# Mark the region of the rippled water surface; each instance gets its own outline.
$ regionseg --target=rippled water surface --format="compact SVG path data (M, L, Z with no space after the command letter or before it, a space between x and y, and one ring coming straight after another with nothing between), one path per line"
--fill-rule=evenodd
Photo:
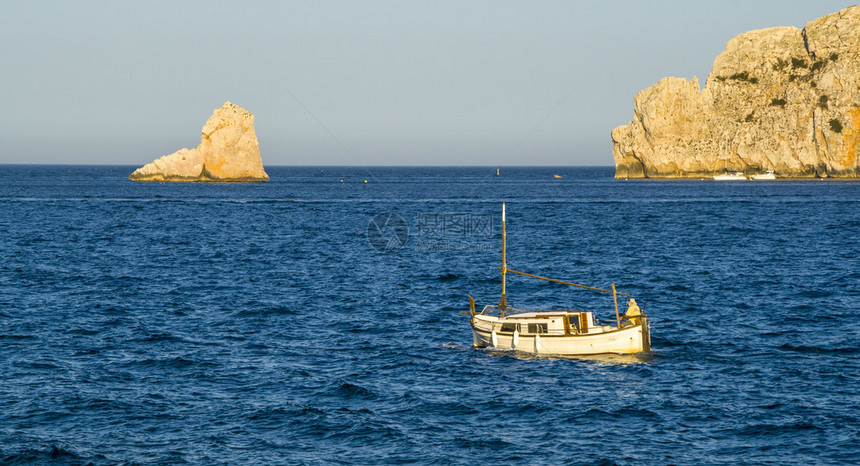
M270 168L271 182L255 184L145 184L126 180L133 167L0 166L0 464L222 463L621 464L856 463L860 460L860 255L860 183L829 181L785 182L615 181L609 168L502 168L500 177L491 168ZM540 358L471 348L467 294L481 303L497 302L500 290L500 202L508 202L508 263L517 270L633 293L652 319L653 355L583 359ZM613 321L612 297L520 277L508 277L509 304L522 308L585 308ZM396 230L398 217L409 231Z

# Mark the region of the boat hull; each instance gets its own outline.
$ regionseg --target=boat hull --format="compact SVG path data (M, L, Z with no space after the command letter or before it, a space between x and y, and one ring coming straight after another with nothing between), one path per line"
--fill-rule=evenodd
M473 321L472 327L474 345L481 348L485 347L508 350L514 350L537 354L574 355L589 355L615 353L620 354L629 354L650 351L650 337L646 321L640 324L606 332L591 334L569 335L538 334L534 335L505 332L494 332L479 322Z
M716 175L712 178L717 181L746 181L747 179L745 175L739 174L728 174L724 175Z

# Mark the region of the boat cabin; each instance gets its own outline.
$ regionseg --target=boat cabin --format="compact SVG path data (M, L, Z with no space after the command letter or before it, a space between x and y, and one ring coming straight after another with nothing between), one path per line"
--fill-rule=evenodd
M592 312L576 310L553 310L545 311L521 310L513 308L507 308L505 316L493 322L483 321L486 331L502 334L518 332L522 336L533 335L554 335L561 336L597 334L617 329L615 327L601 325L594 317ZM499 315L500 311L497 306L486 305L480 315Z

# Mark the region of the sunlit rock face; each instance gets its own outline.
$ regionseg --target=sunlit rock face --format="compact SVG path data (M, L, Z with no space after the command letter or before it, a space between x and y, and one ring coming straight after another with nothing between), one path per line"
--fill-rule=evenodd
M634 121L611 131L616 178L697 178L738 171L749 175L771 170L784 177L860 177L858 154L860 150L860 5L809 22L802 31L793 27L780 27L746 32L729 41L725 50L716 59L704 88L700 93L698 79L665 78L634 96Z
M193 149L184 148L172 154L164 156L134 171L128 178L135 181L215 182L242 182L267 181L269 177L264 170L254 129L254 116L246 110L227 101L223 106L215 110L202 129L201 143Z

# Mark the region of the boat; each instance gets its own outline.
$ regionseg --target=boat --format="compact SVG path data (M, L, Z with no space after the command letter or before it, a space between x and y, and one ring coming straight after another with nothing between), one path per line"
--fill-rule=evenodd
M746 176L740 172L736 172L732 173L728 173L721 175L716 175L712 178L718 181L742 181L747 180Z
M766 171L765 173L761 174L752 175L751 178L753 180L775 180L776 178L774 171Z
M716 175L712 178L717 181L742 181L747 180L746 176L742 172L738 172L728 173L728 155L726 154L724 158L725 164L724 169L725 173L721 175Z
M513 270L507 267L506 256L506 232L505 207L503 203L502 212L502 290L500 303L486 305L477 313L475 299L469 296L469 311L460 313L469 315L474 347L502 350L512 350L534 354L572 356L606 354L623 354L651 352L649 319L631 297L628 301L628 309L624 316L619 314L618 300L620 296L630 297L629 294L618 292L613 283L610 289L601 289ZM506 287L506 273L511 273L612 295L614 301L615 317L614 325L601 323L591 310L530 310L507 306Z
M557 174L553 175L555 179L560 179L564 178L560 175Z

